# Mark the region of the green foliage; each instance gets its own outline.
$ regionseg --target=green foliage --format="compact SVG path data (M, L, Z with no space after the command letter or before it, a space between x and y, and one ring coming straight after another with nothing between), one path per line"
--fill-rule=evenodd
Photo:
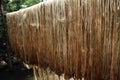
M23 4L24 5L26 5L28 7L36 4L40 2L42 0L25 0Z
M5 5L4 7L7 12L10 12L20 10L18 9L29 7L38 3L42 1L43 0L9 0L5 2L9 2L6 4Z
M20 5L20 0L12 0L14 1L8 0L8 2L4 4L4 7L5 11L10 12L15 11L20 9L19 3Z

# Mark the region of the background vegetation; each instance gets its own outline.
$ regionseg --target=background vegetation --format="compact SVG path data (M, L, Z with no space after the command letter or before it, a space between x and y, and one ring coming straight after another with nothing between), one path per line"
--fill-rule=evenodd
M19 9L28 7L36 4L42 1L45 1L43 0L6 0L8 1L5 0L5 4L6 3L4 7L4 9L8 12L19 10Z

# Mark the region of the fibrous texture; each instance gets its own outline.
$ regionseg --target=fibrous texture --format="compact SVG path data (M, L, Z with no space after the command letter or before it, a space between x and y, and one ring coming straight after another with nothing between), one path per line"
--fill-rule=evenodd
M77 79L84 77L85 80L120 80L120 25L118 17L118 0L48 0L48 1L40 3L34 6L14 12L6 14L7 20L7 25L9 37L10 45L12 50L18 58L19 58L24 62L30 65L35 65L39 68L47 69L48 68L53 71L58 75L64 74L66 79L72 77L73 77Z

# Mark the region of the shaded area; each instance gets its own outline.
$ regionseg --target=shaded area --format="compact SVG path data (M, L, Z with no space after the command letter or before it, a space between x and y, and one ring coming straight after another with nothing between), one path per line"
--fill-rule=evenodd
M13 70L10 70L6 67L5 67L1 69L0 70L0 80L34 80L33 74L32 70L29 70L24 67L25 66L18 64L20 65L15 65Z

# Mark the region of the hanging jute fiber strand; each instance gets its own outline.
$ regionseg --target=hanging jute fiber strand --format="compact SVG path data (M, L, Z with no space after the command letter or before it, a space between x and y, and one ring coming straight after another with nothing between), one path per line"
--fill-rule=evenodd
M62 80L66 79L66 80L70 79L81 80L120 80L120 17L118 13L120 13L118 9L119 0L50 0L43 2L28 8L22 9L18 11L6 14L7 22L7 29L9 36L10 46L15 56L19 58L26 64L33 67L34 73L35 75L36 73L35 79L38 80ZM64 76L64 79L60 76Z

